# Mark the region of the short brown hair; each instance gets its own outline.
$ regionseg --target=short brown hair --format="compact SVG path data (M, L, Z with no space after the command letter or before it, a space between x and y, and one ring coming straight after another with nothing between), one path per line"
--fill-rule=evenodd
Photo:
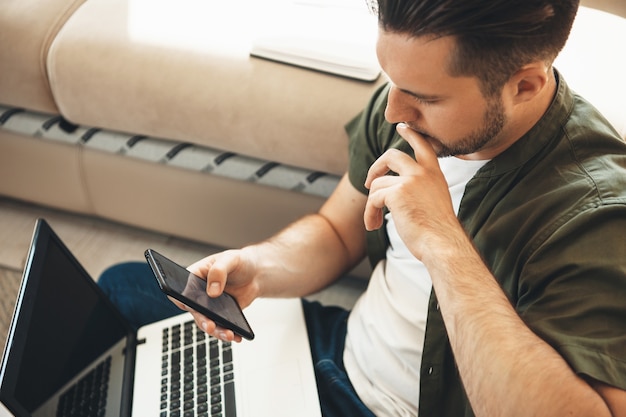
M430 36L437 37L452 36L456 38L456 49L447 71L453 76L475 76L480 80L483 93L488 96L498 93L514 73L530 62L541 60L551 65L568 38L579 4L579 0L372 0L368 3L378 16L379 24L384 31L407 34L412 37Z

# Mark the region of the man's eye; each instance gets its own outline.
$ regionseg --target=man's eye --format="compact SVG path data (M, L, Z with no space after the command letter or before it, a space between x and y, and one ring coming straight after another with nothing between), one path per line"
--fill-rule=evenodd
M419 104L424 105L431 105L436 103L438 101L435 99L425 99L417 97L414 97L414 98Z

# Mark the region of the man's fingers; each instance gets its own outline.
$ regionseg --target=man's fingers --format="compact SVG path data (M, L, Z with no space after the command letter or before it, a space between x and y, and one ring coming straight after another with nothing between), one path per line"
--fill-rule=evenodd
M429 167L434 163L438 168L438 162L436 153L431 144L420 134L404 123L399 123L395 128L402 138L406 140L414 151L415 159L416 161L424 166Z
M239 258L236 254L236 251L225 251L218 256L212 255L196 262L190 265L187 269L191 272L207 281L206 293L212 298L220 296L225 288L228 276L233 271L239 267Z
M242 337L237 335L231 330L223 328L219 326L213 321L207 318L193 309L187 309L192 315L198 327L202 329L206 333L223 341L228 342L242 342Z
M215 260L213 255L210 256L206 257L195 262L187 267L187 270L198 276L205 279Z
M170 296L167 298L179 308L182 310L186 311L190 310L189 309L186 305L174 298Z
M379 229L383 223L383 210L380 208L374 207L369 204L366 207L364 214L364 221L365 227L367 231L371 231Z
M396 177L386 176L374 179L371 183L371 186L364 212L364 223L367 231L375 230L381 227L383 223L383 209L386 204L386 199L387 189L395 184Z
M236 254L236 252L228 251L223 253L217 258L213 262L207 276L207 294L211 297L217 297L223 293L228 277L239 265L239 258Z
M366 188L371 189L372 182L378 178L388 175L389 172L393 172L399 175L413 175L417 173L418 164L426 168L434 167L438 169L438 163L437 156L431 144L425 139L420 134L403 123L399 123L396 128L401 137L406 140L414 151L415 158L397 149L389 149L382 155L370 166L365 183Z
M365 183L366 188L371 189L372 187L372 182L389 174L389 172L393 172L399 175L412 175L416 167L416 162L408 154L396 149L390 149L377 159L369 168Z

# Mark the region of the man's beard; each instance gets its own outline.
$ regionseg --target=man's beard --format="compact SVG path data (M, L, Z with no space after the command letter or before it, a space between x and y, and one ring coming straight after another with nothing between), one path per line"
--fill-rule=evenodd
M487 145L491 143L500 133L505 125L506 119L503 108L502 101L494 98L489 100L487 109L485 111L483 119L483 125L456 143L452 144L445 144L439 139L422 132L417 128L413 129L425 136L425 137L432 145L438 157L443 157L472 154L481 150Z

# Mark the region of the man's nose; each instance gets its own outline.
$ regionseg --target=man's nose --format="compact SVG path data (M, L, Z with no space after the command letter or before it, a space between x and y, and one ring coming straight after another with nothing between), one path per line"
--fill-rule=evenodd
M403 122L410 122L419 120L421 114L414 99L398 90L395 86L391 88L388 94L388 100L385 112L385 118L388 122L393 124Z

